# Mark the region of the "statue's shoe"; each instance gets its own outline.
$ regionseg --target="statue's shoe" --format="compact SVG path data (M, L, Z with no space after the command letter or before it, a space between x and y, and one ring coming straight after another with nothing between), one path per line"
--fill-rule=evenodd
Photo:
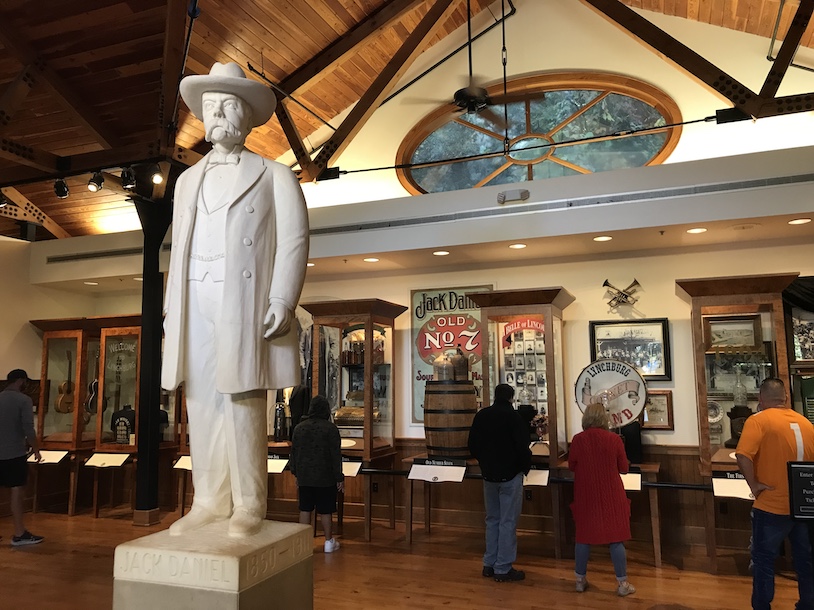
M175 522L169 528L169 534L172 536L178 536L212 523L224 520L228 517L218 515L202 508L192 507L186 515Z
M264 520L264 516L242 508L238 508L234 512L229 521L228 532L229 536L234 537L247 537L255 534L259 532L262 526Z

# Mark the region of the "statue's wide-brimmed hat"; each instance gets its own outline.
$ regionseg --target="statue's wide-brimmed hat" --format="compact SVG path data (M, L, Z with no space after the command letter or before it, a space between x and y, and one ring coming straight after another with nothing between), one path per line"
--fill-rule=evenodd
M277 101L273 92L266 86L256 81L247 78L241 67L237 64L232 62L224 64L217 62L212 67L208 75L192 75L184 77L180 84L180 92L184 101L196 117L203 120L202 105L202 95L207 92L215 92L230 93L239 97L251 107L252 111L251 127L255 127L265 124L270 118L276 106Z

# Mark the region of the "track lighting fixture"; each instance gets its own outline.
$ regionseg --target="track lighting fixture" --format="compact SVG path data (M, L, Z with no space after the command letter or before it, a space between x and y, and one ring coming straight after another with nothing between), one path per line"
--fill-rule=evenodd
M104 180L101 172L97 171L92 176L88 183L88 190L92 192L97 192L103 188Z
M122 169L121 176L121 180L122 188L127 190L131 190L135 189L136 185L136 176L134 170L130 167L126 167Z
M161 184L164 179L160 168L158 164L153 164L150 169L150 174L152 183L156 185Z
M0 195L0 209L7 207L8 203L8 200L2 195Z
M60 199L66 199L69 195L69 190L68 186L66 182L63 178L57 178L54 183L54 192L56 196Z

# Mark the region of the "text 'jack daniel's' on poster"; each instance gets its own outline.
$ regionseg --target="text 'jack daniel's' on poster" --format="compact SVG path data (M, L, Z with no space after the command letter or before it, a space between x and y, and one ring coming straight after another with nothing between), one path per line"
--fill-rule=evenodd
M483 333L480 309L465 293L493 290L491 285L455 288L421 289L411 291L412 383L412 423L424 423L424 393L426 381L433 380L433 362L445 353L453 353L459 347L470 362L471 377L478 394L479 408L482 401L482 339Z

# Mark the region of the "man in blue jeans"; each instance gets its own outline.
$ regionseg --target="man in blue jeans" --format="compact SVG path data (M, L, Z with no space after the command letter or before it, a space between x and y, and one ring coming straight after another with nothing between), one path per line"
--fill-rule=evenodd
M513 407L514 388L506 384L500 384L495 388L493 404L477 413L470 430L468 445L471 454L478 460L484 481L484 496L486 512L486 550L483 557L483 577L492 577L499 582L524 580L524 572L513 567L517 551L516 528L522 505L523 477L529 471L531 464L531 455L528 424Z
M808 537L808 528L805 522L794 520L790 515L787 463L791 461L811 461L814 457L814 427L804 416L789 408L784 384L780 379L768 378L761 385L757 413L746 420L736 451L736 458L740 469L750 487L754 500L752 512L752 545L753 577L752 606L753 610L770 610L774 594L774 563L784 539L788 537L791 544L794 568L798 579L799 599L796 610L814 610L814 575L812 569L811 548Z

